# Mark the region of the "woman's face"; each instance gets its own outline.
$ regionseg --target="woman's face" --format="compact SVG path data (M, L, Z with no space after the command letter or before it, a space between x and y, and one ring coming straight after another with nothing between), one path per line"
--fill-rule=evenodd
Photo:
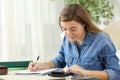
M74 21L63 22L59 23L61 24L61 28L64 33L68 38L70 41L77 41L78 43L84 39L85 33L84 25L81 24L76 21L72 20Z

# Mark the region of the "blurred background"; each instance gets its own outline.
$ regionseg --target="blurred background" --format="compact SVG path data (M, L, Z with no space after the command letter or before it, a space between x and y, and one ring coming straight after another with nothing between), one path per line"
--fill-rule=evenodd
M0 0L0 61L5 61L28 60L32 60L36 59L37 56L40 56L40 60L42 61L46 61L50 60L54 57L55 57L58 52L59 47L60 49L61 41L61 31L58 24L58 20L61 9L64 7L64 0ZM112 10L113 14L114 14L112 19L110 19L110 23L105 26L110 25L116 22L120 21L120 13L119 15L120 9L120 0L107 0L111 3L109 4L114 4L114 9ZM103 28L103 26L99 26L102 28Z

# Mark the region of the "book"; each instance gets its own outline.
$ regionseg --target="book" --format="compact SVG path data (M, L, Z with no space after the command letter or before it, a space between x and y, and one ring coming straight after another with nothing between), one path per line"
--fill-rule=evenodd
M46 75L53 71L60 69L58 68L55 68L51 69L47 69L36 71L23 70L20 71L15 73L17 75L30 75L37 74L42 75Z

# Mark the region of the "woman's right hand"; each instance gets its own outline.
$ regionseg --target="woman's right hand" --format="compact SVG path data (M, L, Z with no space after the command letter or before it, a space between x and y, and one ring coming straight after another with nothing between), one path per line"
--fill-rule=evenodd
M36 71L40 70L40 63L32 62L30 62L28 68L28 70L32 71Z
M28 70L32 71L36 71L46 69L54 68L54 64L51 62L47 62L43 63L39 62L35 63L37 62L30 62L28 68Z

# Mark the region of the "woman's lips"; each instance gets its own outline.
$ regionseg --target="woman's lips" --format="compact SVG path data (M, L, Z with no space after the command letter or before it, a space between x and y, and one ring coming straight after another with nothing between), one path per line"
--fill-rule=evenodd
M74 37L72 36L68 36L69 39L74 39Z

